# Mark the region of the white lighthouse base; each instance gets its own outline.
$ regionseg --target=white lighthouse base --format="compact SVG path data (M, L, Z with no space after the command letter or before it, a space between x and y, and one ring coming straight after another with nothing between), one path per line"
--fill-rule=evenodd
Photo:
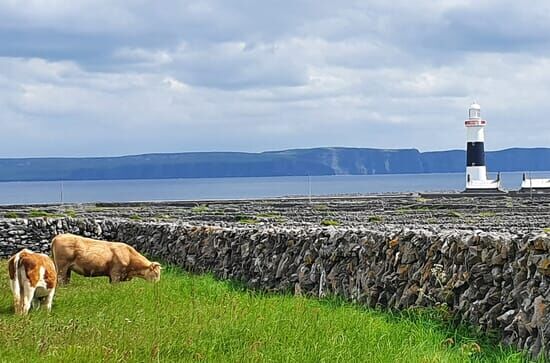
M500 180L474 180L467 183L465 193L485 193L502 192Z
M501 185L500 180L474 180L469 182L468 182L466 186L466 191L500 191Z
M520 192L527 192L546 193L550 193L550 179L541 179L525 178L522 182Z
M468 166L466 170L466 190L463 192L482 193L502 192L501 188L500 173L496 180L488 180L487 175L486 166Z

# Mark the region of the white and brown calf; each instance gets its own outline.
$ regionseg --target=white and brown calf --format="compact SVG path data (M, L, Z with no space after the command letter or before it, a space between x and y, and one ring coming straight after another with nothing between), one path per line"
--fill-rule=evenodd
M27 314L34 302L40 301L40 305L45 306L50 312L57 282L57 275L54 263L47 255L39 253L35 253L27 249L23 249L8 260L8 269L11 289L13 293L15 314Z

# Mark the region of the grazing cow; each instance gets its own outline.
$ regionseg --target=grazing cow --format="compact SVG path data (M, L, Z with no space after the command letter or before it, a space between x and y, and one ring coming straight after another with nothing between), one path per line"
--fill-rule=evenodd
M57 282L57 273L53 262L47 255L39 253L35 253L27 249L23 249L8 260L8 269L10 281L10 286L13 293L15 313L24 315L27 314L33 304L40 301L40 305L45 305L50 312Z
M60 284L69 283L71 270L81 275L90 277L101 276L108 276L111 283L130 280L134 277L142 278L148 281L156 282L160 280L161 266L158 262L151 262L132 247L124 243L102 241L70 234L60 234L53 238L51 248Z

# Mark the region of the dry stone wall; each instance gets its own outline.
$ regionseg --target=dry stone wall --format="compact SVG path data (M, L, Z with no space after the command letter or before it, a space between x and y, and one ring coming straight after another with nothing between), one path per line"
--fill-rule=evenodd
M438 232L419 229L389 229L381 225L373 229L353 228L314 228L210 227L168 223L147 223L113 219L105 220L63 218L59 219L0 219L0 257L7 257L23 247L48 252L50 238L59 233L70 232L86 236L127 242L150 256L195 272L212 272L218 277L242 281L250 287L271 291L285 291L321 297L330 294L337 294L351 301L374 307L401 309L413 306L447 305L459 320L476 325L485 330L497 331L505 344L526 350L533 356L546 353L550 332L548 309L550 286L550 237L547 233L523 234L451 230Z

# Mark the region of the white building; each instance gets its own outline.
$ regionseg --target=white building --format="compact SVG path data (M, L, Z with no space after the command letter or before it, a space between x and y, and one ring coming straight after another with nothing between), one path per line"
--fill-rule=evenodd
M524 172L520 191L523 192L550 192L550 179L544 179L528 178Z
M500 190L500 176L495 180L488 180L486 167L484 145L484 129L487 122L481 118L481 110L480 105L475 102L469 106L468 118L465 122L467 133L467 154L466 177L466 192L491 192Z

